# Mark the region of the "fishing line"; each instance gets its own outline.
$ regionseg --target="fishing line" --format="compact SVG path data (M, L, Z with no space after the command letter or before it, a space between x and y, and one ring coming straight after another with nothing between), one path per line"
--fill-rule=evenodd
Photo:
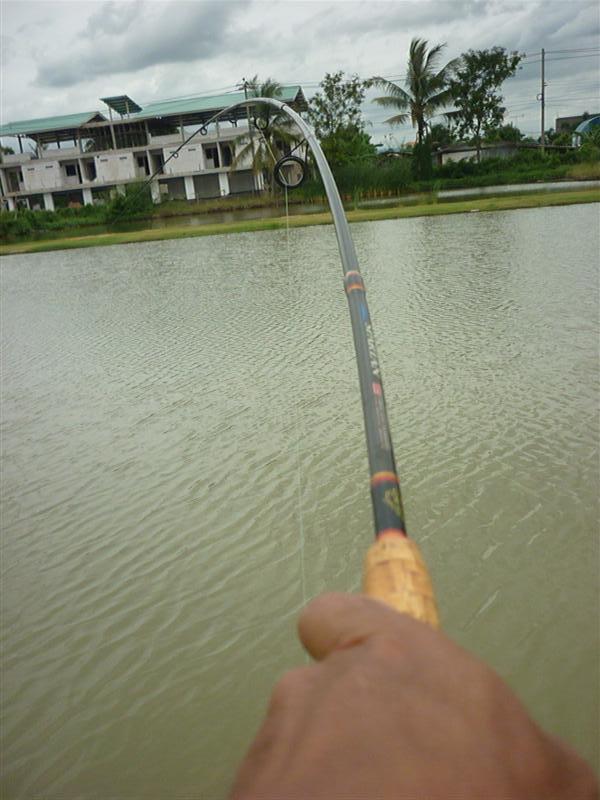
M308 598L306 584L305 549L305 535L303 509L303 480L301 446L300 412L294 392L292 394L295 446L296 474L297 478L296 495L297 514L299 529L300 584L301 582L302 607L306 606ZM292 301L296 300L292 285L292 259L290 237L289 212L289 200L288 187L284 184L285 217L286 263L288 294ZM262 141L272 160L274 166L279 163L262 128L254 122L255 126ZM293 306L298 307L298 303L292 302Z
M381 371L366 294L366 287L359 269L358 259L339 192L329 165L314 132L301 116L287 104L273 98L252 98L252 105L267 105L288 116L302 133L315 161L328 199L337 240L343 274L343 285L347 298L354 343L363 411L369 466L375 540L367 552L363 570L363 592L398 610L437 628L439 623L434 594L426 567L416 543L407 537L401 495L384 396ZM198 133L206 134L208 124L221 117L248 106L247 98L218 112L180 146L176 152ZM275 176L281 179L285 162L303 163L296 156L283 156L275 165ZM303 179L304 170L300 180L284 181L290 187L299 186ZM286 215L288 256L291 260L289 238L289 219ZM301 500L302 481L300 476L298 496ZM302 549L304 545L304 527L302 522ZM286 191L286 211L290 213Z
M305 536L303 506L303 480L301 446L300 412L294 392L292 394L294 429L293 436L295 440L296 482L296 498L297 516L299 528L299 545L298 549L300 560L300 578L302 602L302 608L306 605L308 600L306 584L305 549ZM290 237L289 212L289 203L288 186L284 185L285 216L286 264L286 281L288 289L288 294L293 306L298 307L292 285L292 259ZM271 158L274 167L278 162L263 129L255 120L254 126L258 132L259 138L263 143Z
M306 606L307 600L305 558L305 536L303 510L303 498L302 485L303 481L301 447L300 412L297 402L295 393L293 393L294 422L296 445L297 504L297 513L299 524L299 546L302 601L302 606ZM284 187L286 230L286 262L289 292L294 300L291 278L292 273L291 264L291 251L289 217L289 206L288 189ZM295 303L296 309L299 304Z

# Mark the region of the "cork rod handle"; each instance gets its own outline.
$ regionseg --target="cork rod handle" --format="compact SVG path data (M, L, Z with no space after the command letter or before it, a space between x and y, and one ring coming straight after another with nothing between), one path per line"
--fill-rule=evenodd
M382 534L368 550L364 564L363 579L363 591L366 595L384 602L399 611L428 624L435 628L439 628L439 619L430 577L418 547L414 541L403 536Z

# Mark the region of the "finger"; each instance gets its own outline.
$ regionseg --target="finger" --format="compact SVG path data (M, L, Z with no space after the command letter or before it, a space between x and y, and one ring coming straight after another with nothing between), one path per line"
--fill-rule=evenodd
M239 800L243 798L260 796L260 786L256 783L265 780L282 780L286 772L288 760L290 756L290 742L296 740L298 721L308 704L307 696L315 682L314 666L297 668L289 671L282 676L273 689L266 715L237 773L235 782L229 800Z
M299 636L305 648L314 659L321 660L335 650L353 645L360 644L375 634L418 637L427 636L440 636L422 623L392 609L380 602L362 595L335 593L327 593L313 600L302 612L298 624Z

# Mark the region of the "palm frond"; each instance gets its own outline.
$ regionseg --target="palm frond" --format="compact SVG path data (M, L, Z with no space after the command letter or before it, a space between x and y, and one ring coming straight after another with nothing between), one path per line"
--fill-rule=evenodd
M390 118L385 120L385 123L392 125L399 124L403 124L407 121L409 117L409 113L403 113Z
M446 87L436 94L433 94L428 97L424 104L426 110L430 115L438 109L451 103L453 99L452 93L450 89Z
M397 108L402 109L409 106L411 98L403 91L402 95L392 96L384 96L373 99L373 102L383 107L392 108Z
M389 93L389 96L407 98L408 96L405 90L397 84L380 77L369 78L370 85L383 90Z
M438 60L442 50L446 47L446 43L442 43L437 45L430 49L427 55L425 60L424 67L427 72L432 72Z

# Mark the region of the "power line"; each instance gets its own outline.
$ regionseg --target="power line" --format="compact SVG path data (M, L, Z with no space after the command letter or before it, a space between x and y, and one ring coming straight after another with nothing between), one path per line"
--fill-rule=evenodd
M559 50L545 50L545 54L585 53L592 51L596 52L600 50L600 48L596 46L589 46L591 47L579 48L575 48ZM527 53L523 54L522 59L528 59L534 57L541 57L541 51L539 52Z
M592 50L596 51L600 51L600 50L597 46L583 48L576 48L561 50L546 50L546 53L563 53L582 52L586 52Z

